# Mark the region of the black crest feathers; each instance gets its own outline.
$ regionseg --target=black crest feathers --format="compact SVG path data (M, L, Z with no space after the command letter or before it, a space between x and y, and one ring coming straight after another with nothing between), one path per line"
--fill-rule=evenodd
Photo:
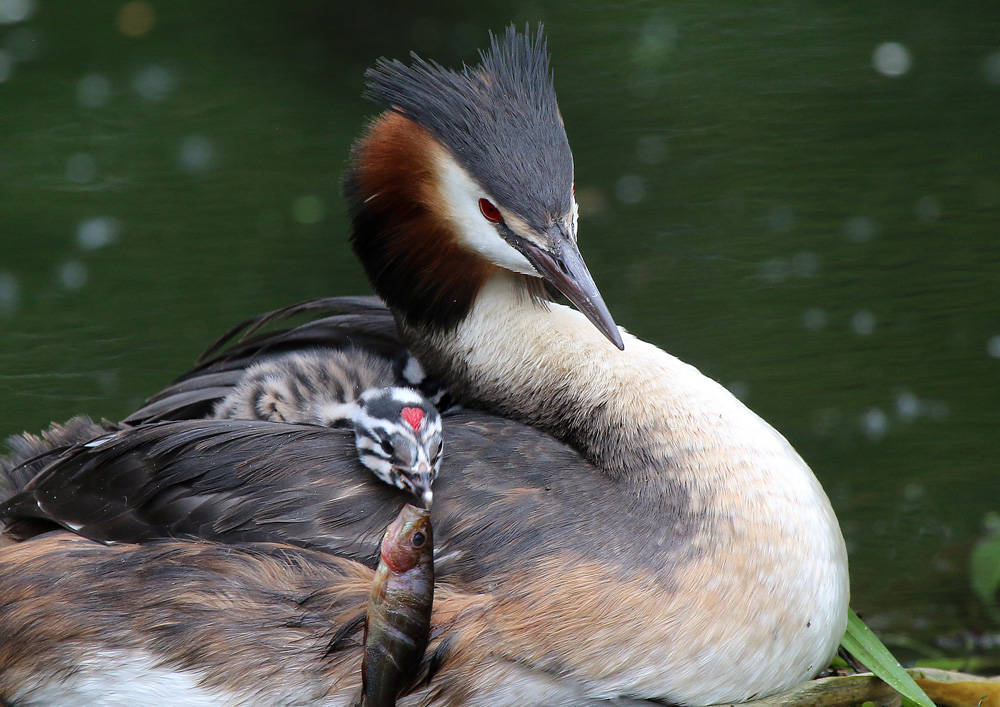
M453 71L414 55L412 65L382 59L366 73L368 98L418 123L450 150L458 162L499 201L536 227L542 227L549 214L569 213L573 175L572 156L557 103L547 49L541 26L533 36L526 26L523 35L510 25L502 39L492 33L490 49L480 53L480 65Z

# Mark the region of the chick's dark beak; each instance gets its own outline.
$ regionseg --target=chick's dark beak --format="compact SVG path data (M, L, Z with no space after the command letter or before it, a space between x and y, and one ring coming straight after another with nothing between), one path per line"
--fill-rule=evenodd
M559 227L552 227L547 234L549 249L543 248L528 240L519 238L511 244L520 251L536 270L578 308L605 337L619 349L624 351L624 344L620 333L575 243Z
M411 481L411 492L420 499L424 507L429 511L433 502L433 492L432 490L433 476L427 472L422 474L413 474Z
M435 472L427 470L426 466L422 465L415 469L408 469L405 474L400 470L398 478L408 491L421 500L424 507L429 510L433 502L433 496L432 485L436 476Z

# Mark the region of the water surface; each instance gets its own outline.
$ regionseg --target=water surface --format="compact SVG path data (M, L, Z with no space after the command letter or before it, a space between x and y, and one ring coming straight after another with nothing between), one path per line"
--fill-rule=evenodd
M1000 405L1000 169L1000 17L991 3L859 3L773 2L762 8L739 2L526 3L511 14L507 3L438 3L433 10L400 2L343 10L341 2L130 2L2 0L0 12L0 434L37 429L78 412L116 420L186 367L215 335L252 314L314 296L369 292L363 274L349 252L339 180L353 137L375 109L360 98L363 71L380 55L404 58L411 49L449 65L476 61L475 49L509 21L546 21L562 110L576 158L582 249L618 322L719 379L788 437L815 469L838 510L851 552L853 603L890 641L931 645L942 635L992 630L967 587L967 557L988 513L999 511Z

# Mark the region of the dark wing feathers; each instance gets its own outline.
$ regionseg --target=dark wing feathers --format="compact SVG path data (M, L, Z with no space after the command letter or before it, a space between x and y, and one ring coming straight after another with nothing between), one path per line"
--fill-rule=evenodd
M207 363L223 351L224 347L245 342L264 328L276 322L282 322L299 315L323 312L329 317L338 316L343 317L343 321L358 320L365 324L372 324L376 329L384 320L384 316L388 311L380 300L374 296L360 297L343 296L313 299L301 302L248 319L238 324L225 333L205 350L197 362L200 364ZM395 334L394 324L392 329L385 332L391 336Z
M332 552L374 566L383 531L409 497L381 482L359 464L350 434L341 430L250 421L197 420L165 422L126 428L95 443L52 454L47 466L24 491L0 509L0 520L51 519L87 537L104 541L139 541L157 537L196 537L226 542L275 541ZM445 460L435 487L435 541L438 578L480 592L504 577L526 572L540 559L560 552L604 562L626 574L648 565L661 566L671 545L635 547L635 532L656 537L655 517L645 529L641 518L620 519L624 490L561 443L533 428L478 412L463 411L444 417Z
M379 541L378 524L383 530L405 498L360 467L350 432L311 426L286 425L253 421L205 420L155 423L125 429L71 449L53 452L46 470L0 510L0 516L50 518L93 539L127 541L151 537L196 537L242 541L278 538L299 544L312 544L311 538L329 535L316 526L325 506L333 507L332 516L343 525L363 525L347 534L348 538L326 548L344 555L368 559ZM377 535L373 545L366 536Z
M115 427L109 423L97 423L83 415L78 415L63 424L56 423L39 435L27 433L9 437L6 441L11 453L0 458L0 502L4 501L27 484L45 465L45 460L51 452L66 449L78 442L88 441Z
M381 301L373 297L335 297L306 301L243 322L226 333L203 353L196 368L180 377L146 402L141 408L125 419L125 423L136 424L168 420L193 419L210 416L215 403L226 395L236 383L247 367L257 362L292 351L313 348L334 348L359 347L394 359L406 351L398 335L392 315ZM302 315L319 315L324 316L291 328L262 332L265 327Z

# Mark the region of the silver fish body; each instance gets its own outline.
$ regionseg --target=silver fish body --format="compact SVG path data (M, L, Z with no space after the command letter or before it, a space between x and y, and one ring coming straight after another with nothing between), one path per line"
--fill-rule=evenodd
M368 707L393 707L399 695L413 680L429 640L434 584L433 551L433 535L429 511L407 504L387 529L381 545L380 561L372 585L365 624L364 653L362 668L362 704Z

